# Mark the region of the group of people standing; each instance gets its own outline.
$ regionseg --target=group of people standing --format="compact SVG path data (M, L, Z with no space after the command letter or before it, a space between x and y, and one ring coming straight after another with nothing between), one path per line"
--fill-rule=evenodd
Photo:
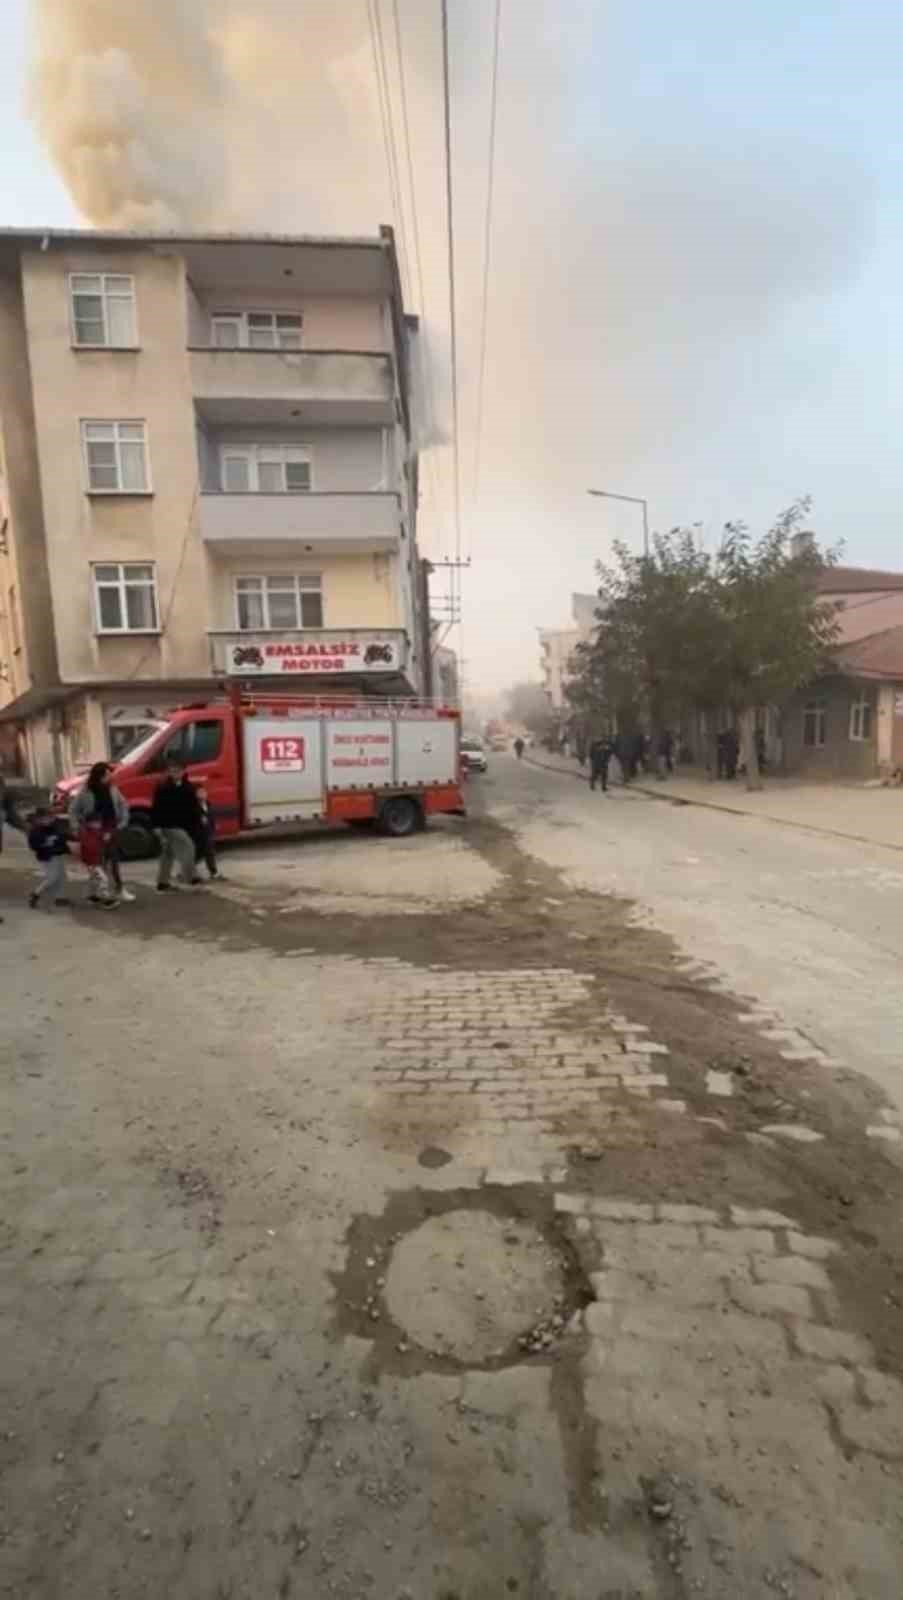
M582 765L588 753L590 766L590 788L594 790L599 786L603 792L607 792L609 765L614 756L620 766L623 784L629 784L640 772L647 773L654 761L660 779L674 772L674 738L669 730L664 730L654 742L641 732L599 736L593 739L583 757L578 756Z
M67 865L73 840L89 876L89 902L110 909L135 900L135 894L122 880L120 838L129 820L129 807L113 782L111 764L100 762L93 765L82 788L76 793L67 817L53 814L46 806L34 811L29 822L28 843L42 874L28 901L34 909L46 898L62 908L71 903L68 898ZM198 866L203 861L211 880L219 876L214 840L214 826L204 790L191 782L182 763L174 759L167 764L166 775L155 790L150 821L160 843L157 892L201 885ZM175 866L178 881L172 880Z

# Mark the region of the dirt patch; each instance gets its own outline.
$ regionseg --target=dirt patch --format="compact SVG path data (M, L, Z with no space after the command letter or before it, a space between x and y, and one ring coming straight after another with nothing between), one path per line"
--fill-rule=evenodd
M422 1372L496 1371L527 1359L551 1360L568 1331L573 1315L593 1298L577 1254L554 1208L552 1193L544 1185L483 1186L477 1190L407 1191L394 1195L381 1216L359 1216L348 1230L346 1267L335 1279L335 1330L367 1340L372 1345L365 1382L372 1383L386 1371L413 1377ZM418 1306L414 1298L419 1289L429 1302L431 1269L442 1277L442 1303L455 1306L459 1321L445 1329L433 1317L430 1305ZM410 1273L412 1249L417 1258L417 1277Z

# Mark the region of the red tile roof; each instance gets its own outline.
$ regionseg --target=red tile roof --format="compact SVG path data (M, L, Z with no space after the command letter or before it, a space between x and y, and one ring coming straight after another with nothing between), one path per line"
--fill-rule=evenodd
M849 566L825 567L816 580L817 590L823 594L863 593L881 591L903 591L903 573L861 568Z
M903 624L868 636L841 647L837 652L838 663L846 673L877 678L903 680Z

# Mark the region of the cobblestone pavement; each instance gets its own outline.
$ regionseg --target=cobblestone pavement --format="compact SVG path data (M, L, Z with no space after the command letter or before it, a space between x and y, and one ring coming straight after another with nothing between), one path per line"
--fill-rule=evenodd
M687 1591L727 1597L773 1591L818 1600L827 1594L893 1595L903 1527L896 1474L888 1468L903 1457L903 1384L876 1369L868 1340L846 1331L830 1275L837 1244L802 1232L793 1218L767 1210L597 1199L564 1193L555 1197L559 1210L572 1218L577 1241L595 1267L590 1276L596 1300L584 1313L590 1341L584 1361L586 1403L617 1463L604 1484L607 1516L615 1518L635 1494L636 1477L661 1480L657 1493L671 1509L662 1519L669 1559Z
M903 1461L899 1113L764 986L737 998L711 950L674 946L627 905L573 884L576 873L622 875L643 844L652 872L663 851L662 808L636 801L617 850L592 812L571 811L512 764L485 793L534 849L526 855L510 830L480 819L397 845L374 841L314 845L274 847L227 856L228 883L207 897L154 897L137 871L138 902L118 917L28 914L14 858L0 869L11 1006L0 1017L0 1593L33 1600L156 1600L162 1592L204 1600L668 1600L899 1600ZM515 1243L532 1230L532 1267L550 1269L520 1333L495 1336L491 1310L499 1281L515 1293ZM486 1247L426 1259L424 1282L404 1282L403 1248L427 1222L469 1220ZM435 1354L404 1321L430 1277L430 1327L471 1330L475 1338Z

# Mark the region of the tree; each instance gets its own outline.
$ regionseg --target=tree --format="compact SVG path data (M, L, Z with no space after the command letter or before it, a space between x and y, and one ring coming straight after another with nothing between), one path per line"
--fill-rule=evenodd
M721 608L726 625L716 670L723 679L725 700L738 714L741 726L741 759L745 763L748 788L762 788L755 734L755 709L784 702L795 690L812 681L826 666L839 629L836 606L819 596L815 583L820 570L837 559L837 551L821 552L812 534L800 531L810 509L810 501L801 498L780 515L770 530L755 543L743 523L728 523L715 565Z
M691 531L678 528L654 538L650 552L638 557L616 544L614 565L599 565L600 624L596 639L582 649L570 701L628 731L644 723L656 732L670 726L685 710L730 708L741 724L743 757L749 786L760 785L755 733L756 708L781 703L823 668L838 629L834 606L819 598L815 580L820 569L837 555L820 551L813 536L800 530L809 512L809 501L799 500L781 514L766 534L754 542L743 523L728 523L719 551L713 556L700 549Z
M552 720L548 695L539 683L522 682L511 687L506 694L507 714L513 722L521 724L537 736L542 736L547 731Z

